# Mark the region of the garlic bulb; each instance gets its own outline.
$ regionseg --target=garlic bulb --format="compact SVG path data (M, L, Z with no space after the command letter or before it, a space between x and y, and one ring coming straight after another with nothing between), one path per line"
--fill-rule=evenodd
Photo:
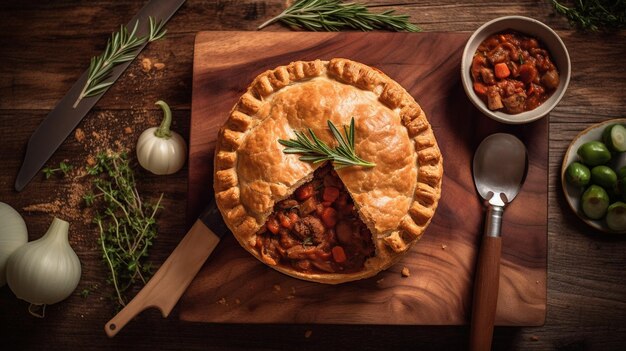
M6 264L9 257L13 252L28 241L28 237L27 228L23 219L18 212L6 203L0 202L0 288L6 284Z
M170 130L172 118L169 106L164 101L157 101L155 104L161 107L164 113L163 121L159 127L153 127L146 130L139 137L136 148L138 162L142 167L151 172L158 175L164 175L176 173L182 168L185 162L187 153L187 147L184 139L178 134Z
M79 259L69 244L68 237L69 223L55 217L46 234L38 240L27 243L16 250L9 258L7 264L7 281L10 288L15 294L19 298L36 305L56 303L70 296L78 284L81 274L81 267Z

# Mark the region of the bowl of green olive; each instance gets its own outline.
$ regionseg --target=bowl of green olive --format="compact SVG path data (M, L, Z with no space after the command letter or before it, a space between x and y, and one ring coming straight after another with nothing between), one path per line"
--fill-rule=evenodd
M626 233L626 118L610 120L591 126L580 133L570 144L563 160L561 171L561 177L563 190L568 203L574 212L586 223L592 227L605 232L614 233Z

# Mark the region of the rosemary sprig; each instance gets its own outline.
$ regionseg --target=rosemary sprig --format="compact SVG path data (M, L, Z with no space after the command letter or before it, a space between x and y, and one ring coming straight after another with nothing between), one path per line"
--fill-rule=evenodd
M277 16L261 24L257 29L261 29L279 20L294 29L306 29L312 31L339 31L343 29L353 29L367 31L382 29L397 31L419 32L420 28L409 22L409 15L396 15L393 10L388 10L381 13L371 13L366 6L358 3L345 3L339 0L298 0Z
M580 28L580 29L594 32L600 30L614 30L626 28L626 1L622 0L573 0L573 6L568 7L556 0L551 0L552 4L557 12L567 17L571 24Z
M330 120L326 121L329 127L338 144L336 148L332 149L324 142L317 137L309 127L308 131L310 139L305 132L295 131L296 139L284 140L279 138L278 142L282 145L287 147L282 151L287 154L302 154L300 160L315 163L327 161L333 162L334 168L339 169L350 166L374 167L375 164L364 160L356 155L354 141L355 137L354 124L354 119L352 117L349 128L344 125L344 130L345 138Z
M145 284L151 273L151 266L145 262L148 255L148 251L157 234L156 222L155 217L163 196L153 205L142 201L136 188L133 170L125 153L116 153L112 154L100 153L96 158L96 164L87 168L89 174L96 176L92 183L96 193L86 194L83 198L88 206L96 206L96 213L93 219L99 230L99 237L98 242L102 250L102 256L110 272L110 283L114 286L116 298L120 306L124 306L128 300L128 290L139 282Z
M157 40L163 38L167 31L163 28L165 23L160 21L158 22L153 18L149 16L149 34L139 38L136 33L139 24L139 20L137 20L131 32L125 26L121 25L119 31L112 34L108 41L104 51L101 55L92 57L90 63L87 81L73 106L75 109L82 99L101 94L110 86L115 82L106 80L111 76L114 67L121 63L133 60L137 54L137 50L146 42L152 42Z

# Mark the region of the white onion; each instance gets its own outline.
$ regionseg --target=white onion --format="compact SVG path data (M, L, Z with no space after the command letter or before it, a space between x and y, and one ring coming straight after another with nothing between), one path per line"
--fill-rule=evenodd
M20 247L9 257L6 269L8 285L18 298L25 300L33 305L46 305L56 303L70 296L78 284L81 274L81 267L79 259L69 244L68 237L69 223L55 217L46 234L38 240L30 242Z
M23 245L28 241L28 235L27 228L23 219L18 212L6 203L0 202L0 288L6 284L6 264L9 257L14 251Z

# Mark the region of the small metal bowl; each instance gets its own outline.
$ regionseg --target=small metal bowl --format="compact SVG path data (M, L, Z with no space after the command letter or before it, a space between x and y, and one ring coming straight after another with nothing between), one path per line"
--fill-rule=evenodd
M591 126L579 133L571 142L565 154L561 168L561 184L566 199L573 212L584 222L595 229L608 233L626 233L626 231L615 231L610 229L606 224L604 220L593 220L586 217L582 211L581 206L581 198L583 190L568 183L565 175L567 167L573 162L578 160L577 150L584 143L595 140L601 141L603 132L606 127L612 124L622 124L626 125L626 118L608 120ZM614 169L618 169L622 166L626 165L626 153L622 153L620 157L612 161Z
M562 40L553 30L541 22L531 18L520 16L505 16L489 21L476 30L467 42L463 53L461 65L461 76L464 89L471 102L485 115L500 122L510 124L520 124L532 122L545 116L555 107L564 95L570 80L571 66L569 54ZM470 70L473 57L478 47L488 36L507 30L513 30L535 38L547 49L559 72L560 78L560 83L558 87L549 98L535 109L517 114L510 114L498 111L491 111L474 91Z

